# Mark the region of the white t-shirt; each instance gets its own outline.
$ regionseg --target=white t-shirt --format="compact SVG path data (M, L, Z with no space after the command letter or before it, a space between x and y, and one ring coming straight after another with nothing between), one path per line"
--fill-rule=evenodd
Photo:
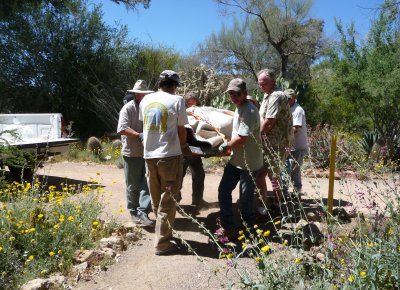
M140 110L139 119L143 121L144 157L145 159L162 158L181 155L182 154L179 140L177 127L188 124L188 119L186 111L184 99L180 96L167 93L168 92L159 91L145 96L140 103Z
M305 113L302 107L296 102L291 106L291 110L293 118L293 126L302 126L297 129L297 133L293 135L295 140L293 148L296 150L304 150L308 149L308 144L307 129L306 122Z

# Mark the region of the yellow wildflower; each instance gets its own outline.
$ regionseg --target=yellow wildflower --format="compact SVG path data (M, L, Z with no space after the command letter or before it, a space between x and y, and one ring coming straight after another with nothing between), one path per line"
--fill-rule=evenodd
M301 259L298 257L296 257L295 262L297 264L301 262Z
M0 247L0 252L4 251L3 250L3 247L1 245Z
M264 252L268 252L270 250L270 246L268 245L265 246L260 249Z
M74 221L74 217L73 216L69 216L68 219L68 221L73 222Z
M92 225L93 223L93 226L97 226L98 225L98 221L93 221Z
M287 246L288 244L288 240L284 240L283 243L284 246Z
M58 250L57 254L60 256L61 254L62 256L62 250L60 250L62 249Z
M261 258L257 256L256 258L255 256L255 261L257 262L261 261Z
M276 225L278 225L282 222L279 220L273 223Z
M57 224L52 227L57 230L61 227Z
M56 254L52 251L50 251L49 254L50 257L52 257Z
M270 235L270 231L268 230L266 231L265 231L263 235L266 237Z
M239 235L243 235L243 230L241 230L237 233L239 233Z
M245 236L243 235L239 236L238 239L239 241L245 238Z
M366 273L365 271L361 271L359 274L361 278L365 278L367 274Z
M33 259L34 261L34 256L32 255L31 254L28 258L28 260L32 261Z

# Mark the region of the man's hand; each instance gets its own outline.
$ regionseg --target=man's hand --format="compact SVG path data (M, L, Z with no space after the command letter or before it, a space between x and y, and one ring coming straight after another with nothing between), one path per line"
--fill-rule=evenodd
M219 147L218 149L220 153L225 154L225 155L229 152L230 148L230 146L229 146L227 141L225 140Z
M139 133L138 136L138 140L141 142L143 142L143 133Z

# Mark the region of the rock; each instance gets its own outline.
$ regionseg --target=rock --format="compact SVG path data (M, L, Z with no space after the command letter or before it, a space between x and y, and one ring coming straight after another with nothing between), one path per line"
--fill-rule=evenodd
M80 264L86 262L90 265L103 259L104 255L104 254L99 251L89 250L77 250L74 255L74 257L73 259L75 264Z
M34 279L24 284L20 289L21 290L45 290L50 289L51 286L48 279Z
M123 240L120 236L112 236L108 238L104 238L100 240L100 247L103 248L110 248L116 251L121 251L126 249L126 246Z
M320 221L322 220L322 216L314 213L315 212L309 211L311 212L307 212L306 215L308 221L311 222Z
M73 266L72 271L75 273L81 273L86 272L84 271L88 268L88 264L87 262L83 262L83 263Z
M133 233L129 232L125 235L125 239L130 242L134 242L138 240L139 240L140 236L136 233Z
M323 235L316 224L312 223L310 223L302 227L303 240L303 244L306 250L310 249L313 246L319 245L323 240L324 236Z
M317 253L316 255L316 259L321 262L323 262L325 259L325 255L322 253Z
M348 170L344 172L345 177L352 178L356 178L356 173L354 171Z
M341 223L349 223L351 222L351 218L349 214L347 212L343 207L338 207L334 209L333 210L332 215Z
M65 276L59 275L53 275L46 279L35 279L28 282L23 285L20 289L21 290L43 290L52 289L60 287L64 284L66 280Z
M113 249L109 248L103 248L100 250L105 256L113 258L116 257L116 253L117 254Z

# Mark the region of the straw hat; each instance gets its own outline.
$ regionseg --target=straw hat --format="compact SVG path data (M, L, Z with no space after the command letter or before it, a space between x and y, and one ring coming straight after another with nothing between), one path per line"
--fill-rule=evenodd
M136 93L153 93L154 91L148 89L147 86L146 81L142 80L137 80L132 90L127 90L127 92Z

